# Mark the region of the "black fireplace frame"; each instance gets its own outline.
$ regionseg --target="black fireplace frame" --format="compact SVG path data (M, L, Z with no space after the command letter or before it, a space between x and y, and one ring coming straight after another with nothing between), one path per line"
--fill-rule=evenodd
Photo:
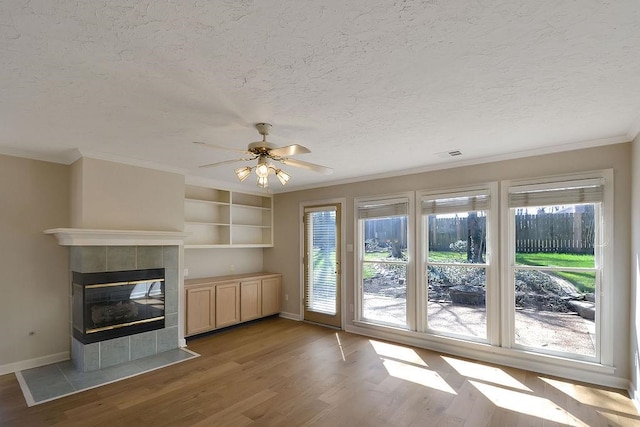
M73 337L84 344L89 344L110 339L161 329L165 327L164 283L165 277L165 271L163 267L153 269L146 269L106 272L84 273L72 271L72 323ZM87 289L99 285L131 285L146 281L151 282L160 281L163 291L163 307L161 316L154 316L154 320L148 321L137 321L133 324L120 325L95 332L86 333L92 329L88 319L86 298L87 294ZM76 285L82 288L81 296L77 296ZM81 319L77 319L80 315Z

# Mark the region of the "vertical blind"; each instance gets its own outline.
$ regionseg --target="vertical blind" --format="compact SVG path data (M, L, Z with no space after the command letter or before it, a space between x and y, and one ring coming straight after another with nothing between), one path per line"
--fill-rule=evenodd
M337 236L336 221L336 207L327 207L320 210L306 207L304 217L306 234L305 239L307 254L305 277L305 304L307 310L330 314L337 314L336 300L337 278L336 271L336 240Z

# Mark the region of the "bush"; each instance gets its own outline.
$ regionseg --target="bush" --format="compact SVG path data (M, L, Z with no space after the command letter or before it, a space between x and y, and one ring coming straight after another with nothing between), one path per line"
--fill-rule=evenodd
M459 240L449 245L450 250L461 254L467 252L467 242L462 240Z

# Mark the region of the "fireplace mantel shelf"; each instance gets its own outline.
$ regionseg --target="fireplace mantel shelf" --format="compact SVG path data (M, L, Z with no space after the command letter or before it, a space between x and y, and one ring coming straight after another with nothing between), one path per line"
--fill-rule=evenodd
M44 233L53 235L58 239L58 243L63 246L134 246L157 245L183 245L184 240L188 233L179 232L159 231L121 230L87 229L73 228L57 228L45 230Z

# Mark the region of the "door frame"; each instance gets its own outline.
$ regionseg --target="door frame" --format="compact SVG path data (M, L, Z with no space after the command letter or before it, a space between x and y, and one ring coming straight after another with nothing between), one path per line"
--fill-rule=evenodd
M340 263L341 267L340 280L340 309L341 313L340 326L341 331L345 329L346 302L345 281L345 269L346 223L345 219L346 198L335 198L331 199L326 199L300 202L299 207L299 246L300 250L299 254L300 258L299 267L299 320L304 321L304 289L305 285L304 280L304 241L305 237L304 220L304 211L306 207L330 205L338 205L341 213L339 227L340 225Z

